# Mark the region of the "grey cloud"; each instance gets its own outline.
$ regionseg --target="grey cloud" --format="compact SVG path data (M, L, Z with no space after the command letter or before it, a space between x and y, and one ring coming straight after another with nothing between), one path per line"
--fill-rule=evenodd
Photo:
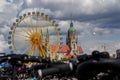
M54 20L58 20L59 26L60 27L63 34L62 36L66 36L67 31L69 27L70 20L72 19L74 23L75 28L77 29L77 33L79 37L82 44L82 45L86 45L84 48L86 49L90 48L90 46L87 47L87 44L89 44L93 45L92 43L95 41L94 45L98 43L96 42L98 41L93 39L93 32L96 32L96 36L94 37L98 36L97 38L106 42L107 42L107 39L106 41L100 38L108 37L105 39L110 38L107 36L115 36L119 34L120 16L119 17L120 11L120 4L119 6L120 1L118 0L7 0L5 1L1 1L2 5L0 5L0 16L1 16L0 20L0 24L3 29L4 27L3 31L6 30L7 32L7 28L3 25L11 26L12 22L15 21L15 18L23 14L24 13L31 11L39 11L44 12L54 19ZM4 32L0 31L0 32L5 35L8 33L2 33ZM108 40L109 43L111 41L109 40ZM89 41L87 40L92 39ZM72 18L71 16L72 13ZM85 50L87 51L89 50Z
M0 46L1 44L0 48L0 52L7 52L8 46L8 44L7 44L5 39L3 35L1 33L0 35Z
M120 7L119 5L120 1L118 0L108 0L110 1L106 0L91 0L93 1L87 0L75 0L77 1L69 0L64 0L58 1L54 0L48 1L50 0L25 0L23 6L22 4L23 9L28 8L39 8L37 7L41 8L48 9L51 14L53 18L56 18L60 20L70 20L71 18L71 14L73 15L72 19L75 20L82 22L90 22L96 24L100 24L99 27L104 28L119 28L119 21L118 23L119 19Z

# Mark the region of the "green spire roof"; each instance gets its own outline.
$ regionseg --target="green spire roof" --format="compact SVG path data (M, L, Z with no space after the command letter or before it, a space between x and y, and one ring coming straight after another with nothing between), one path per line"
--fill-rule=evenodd
M48 40L49 38L49 32L47 28L46 37Z
M73 25L72 21L71 21L69 30L67 31L71 32L75 32L76 30L73 26Z

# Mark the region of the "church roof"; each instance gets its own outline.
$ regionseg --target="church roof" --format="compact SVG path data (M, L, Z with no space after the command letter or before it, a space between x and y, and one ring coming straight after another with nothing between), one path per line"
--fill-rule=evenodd
M70 47L69 49L68 45L61 45L59 51L59 53L69 53L70 51Z
M73 26L73 25L72 21L71 21L69 30L67 31L71 32L75 32L76 30Z
M60 45L60 47L56 45L51 45L51 50L52 52L63 53L68 53L69 54L70 53L70 49L68 45ZM78 50L80 54L84 52L83 51L81 47L80 46L76 46L78 47Z
M58 52L59 50L59 46L54 44L55 45L51 45L50 48L51 52Z
M78 48L79 53L83 53L83 49L79 46L77 46Z

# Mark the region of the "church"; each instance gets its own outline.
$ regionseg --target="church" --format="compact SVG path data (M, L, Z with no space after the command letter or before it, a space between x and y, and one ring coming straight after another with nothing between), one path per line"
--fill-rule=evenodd
M75 29L72 21L71 20L70 26L67 33L66 40L66 44L64 44L60 45L60 47L56 54L56 58L59 60L63 58L68 59L72 57L76 57L76 55L79 55L83 53L82 47L78 45L78 37L76 31L76 29ZM57 47L53 46L51 47L52 51L56 49L56 48Z

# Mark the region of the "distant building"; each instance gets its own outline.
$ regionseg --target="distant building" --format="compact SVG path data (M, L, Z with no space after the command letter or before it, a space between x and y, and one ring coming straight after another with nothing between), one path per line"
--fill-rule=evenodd
M120 58L120 49L117 49L116 52L117 58Z
M73 25L73 22L71 21L69 30L68 31L66 39L66 44L60 45L60 46L59 50L58 50L57 49L59 48L55 45L52 45L51 48L52 51L55 51L56 50L58 51L57 52L56 56L54 56L58 59L60 59L64 58L68 59L73 56L73 57L77 57L75 56L83 53L82 47L81 49L81 46L78 45L78 38L76 32L76 30Z

